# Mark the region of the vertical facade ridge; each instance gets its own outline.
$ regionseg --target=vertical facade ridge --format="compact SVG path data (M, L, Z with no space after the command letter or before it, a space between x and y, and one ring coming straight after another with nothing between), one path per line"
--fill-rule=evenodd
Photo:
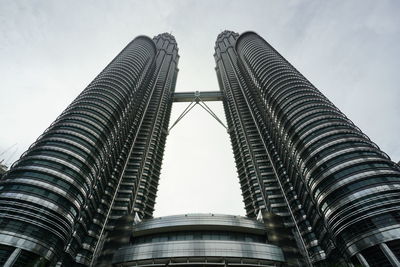
M271 212L283 217L285 225L292 230L292 234L297 237L296 240L301 251L306 250L306 246L315 253L309 253L314 260L322 258L324 253L318 246L312 232L299 230L307 228L307 220L302 219L302 214L295 199L296 196L287 181L284 170L280 167L281 163L275 151L267 133L259 130L265 126L260 121L256 121L256 117L260 117L261 113L254 114L254 100L250 97L248 89L239 70L235 48L236 39L229 40L229 32L224 32L222 37L218 37L216 46L217 76L223 75L221 89L224 93L224 106L232 106L235 112L226 111L227 118L233 117L235 119L228 119L232 144L234 151L239 150L244 151L239 154L234 153L246 209L248 217L255 217L259 212L266 211ZM249 209L249 199L258 199L250 203L253 208ZM288 194L293 200L288 200ZM235 121L237 125L230 122Z

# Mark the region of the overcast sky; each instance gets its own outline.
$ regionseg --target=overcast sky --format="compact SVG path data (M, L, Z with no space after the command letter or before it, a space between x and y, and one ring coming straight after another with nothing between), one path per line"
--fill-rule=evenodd
M400 161L399 133L400 67L400 1L371 0L347 1L237 1L230 0L134 1L11 1L0 0L0 158L10 163L17 159L84 88L129 41L141 34L151 36L164 32L171 32L177 39L180 54L179 71L176 91L218 90L213 56L215 39L220 31L227 29L242 32L248 30L256 31L269 42L333 102L395 161ZM228 134L215 120L197 106L193 111L174 128L168 137L156 206L155 216L193 212L211 212L244 215L244 209ZM180 113L186 104L174 104L171 124ZM221 103L216 102L211 105L215 112L225 120Z

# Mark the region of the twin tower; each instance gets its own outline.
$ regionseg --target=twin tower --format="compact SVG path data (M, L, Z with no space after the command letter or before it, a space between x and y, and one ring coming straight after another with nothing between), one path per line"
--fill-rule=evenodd
M152 38L139 36L126 46L30 147L0 180L0 264L4 266L324 266L335 263L344 266L400 266L400 168L315 87L259 35L253 32L237 33L225 30L218 36L215 47L216 70L220 91L209 94L222 100L247 217L210 214L192 214L152 218L164 149L167 136L172 105L179 94L174 92L178 71L178 48L174 37L165 33Z

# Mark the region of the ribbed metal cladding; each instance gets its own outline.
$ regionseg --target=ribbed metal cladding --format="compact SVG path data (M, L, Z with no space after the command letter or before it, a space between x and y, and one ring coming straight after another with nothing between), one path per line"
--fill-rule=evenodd
M160 172L163 155L168 128L170 113L172 106L172 97L175 87L178 70L177 66L179 58L177 44L174 37L169 34L161 34L153 38L153 40L157 47L156 68L158 72L158 76L154 85L154 91L151 97L138 134L133 143L132 149L129 155L129 159L124 169L122 177L110 216L107 228L112 229L116 220L125 215L131 214L134 210L141 218L151 218L153 213Z
M265 125L277 154L282 160L282 166L297 193L309 221L313 222L312 226L320 240L327 236L331 237L338 249L356 262L355 255L381 243L400 238L400 207L399 203L400 175L399 167L364 134L319 91L274 49L256 33L248 32L241 35L237 40L235 48L239 57L238 62L252 95L256 100L253 108L259 111L260 117ZM327 233L322 232L324 224L328 229ZM317 209L310 209L314 204Z
M308 262L314 262L325 258L325 251L321 248L314 232L311 228L311 223L305 216L305 212L283 168L279 167L283 164L276 152L263 122L260 118L260 112L255 108L255 101L244 78L239 69L237 54L235 50L235 44L239 34L229 31L225 31L218 36L215 49L216 68L221 90L224 94L224 105L233 149L246 210L249 217L255 217L260 211L265 210L283 217L286 227L292 230L292 235L296 237L300 250L309 255Z
M235 33L228 32L218 38L215 49L215 59L217 63L216 69L220 87L223 92L225 101L223 101L225 113L229 129L232 145L243 196L246 212L249 217L256 217L257 213L260 208L266 208L265 191L262 187L263 185L260 166L257 162L263 160L262 151L255 151L256 147L259 143L258 137L254 133L256 132L255 125L251 123L250 113L243 101L238 83L234 76L235 74L232 68L228 50L232 48L236 41L236 39L239 35Z
M28 261L39 260L46 262L67 262L71 261L86 265L88 264L105 222L114 196L120 182L121 176L133 138L138 134L141 120L151 97L155 74L157 49L153 41L149 37L140 36L127 45L113 61L106 67L22 156L3 177L0 186L0 242L5 251L9 248L17 247L23 250L22 256L15 261L15 266L22 266L22 260L27 260L23 256L29 254Z
M165 145L167 135L170 116L178 71L177 65L179 60L178 49L175 39L171 34L161 34L153 38L158 50L158 58L163 57L162 66L160 62L160 76L156 83L156 90L159 94L152 98L151 103L153 105L147 115L152 116L149 118L145 117L145 121L151 122L151 127L148 132L142 133L142 136L147 138L146 143L147 151L142 161L143 163L140 170L138 179L139 183L139 188L136 193L134 206L133 210L139 214L143 218L151 218L154 210L155 201L158 184Z
M154 72L149 89L150 94L147 102L144 102L144 112L138 120L138 129L129 141L129 148L123 156L126 159L120 173L120 177L117 189L111 199L111 208L107 212L107 221L100 231L100 240L95 247L95 255L92 261L92 266L103 249L103 244L107 240L109 231L119 224L119 219L123 216L135 213L141 218L151 218L153 212L163 156L173 98L178 70L177 66L179 58L177 44L174 37L168 33L164 33L152 38L157 48L157 53L155 59L155 67Z

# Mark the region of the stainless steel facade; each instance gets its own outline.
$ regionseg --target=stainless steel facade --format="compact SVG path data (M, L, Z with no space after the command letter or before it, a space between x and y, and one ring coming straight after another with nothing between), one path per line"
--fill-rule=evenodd
M400 168L269 44L254 32L240 34L224 30L217 38L215 49L216 70L221 92L174 93L178 69L178 49L174 37L165 33L152 38L139 36L126 46L121 52L67 108L5 174L0 181L0 266L82 266L179 265L278 266L282 265L301 266L305 261L309 266L335 262L345 265L351 262L367 266L400 266ZM185 215L151 219L153 212L172 102L223 101L246 212L248 218L224 215Z
M174 91L177 74L177 47L174 37L168 34L161 34L153 39L143 36L137 37L121 51L119 55L106 67L22 156L10 169L0 181L0 264L11 266L27 266L27 264L89 265L94 252L101 247L102 238L113 225L116 218L135 211L143 217L151 217L153 210L171 106L170 96Z
M399 262L400 216L399 194L400 178L399 167L364 134L319 91L273 48L267 42L254 32L249 32L239 35L233 32L225 31L218 36L215 49L216 69L221 90L224 94L224 105L246 208L248 216L253 217L262 209L285 216L287 226L292 227L293 234L297 237L300 248L307 252L305 255L310 263L336 260L340 257L358 264L374 266L398 266Z

